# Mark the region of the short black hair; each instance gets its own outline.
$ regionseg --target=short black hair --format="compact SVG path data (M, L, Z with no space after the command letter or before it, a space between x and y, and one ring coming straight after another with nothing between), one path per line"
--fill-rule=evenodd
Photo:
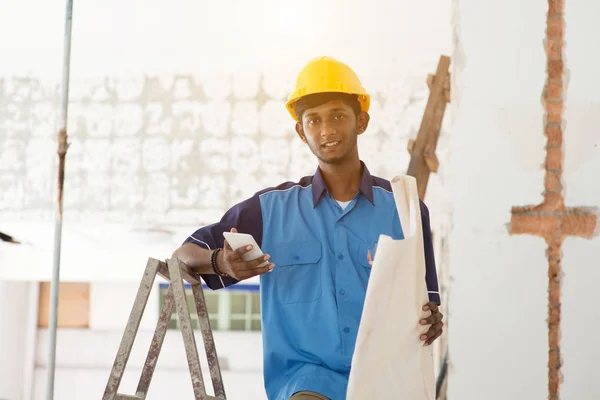
M352 109L356 117L361 113L361 106L358 100L358 95L350 94L339 92L327 92L325 93L320 93L308 95L300 98L294 105L294 110L298 120L301 121L303 115L307 109L313 108L329 102L333 100L341 100Z

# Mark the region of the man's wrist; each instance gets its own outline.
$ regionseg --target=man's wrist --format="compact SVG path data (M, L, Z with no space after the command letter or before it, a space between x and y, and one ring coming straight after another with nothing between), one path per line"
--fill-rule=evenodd
M223 271L222 267L224 263L222 258L223 254L223 253L222 249L215 249L212 254L211 257L211 266L215 274L222 277L226 277L229 275Z

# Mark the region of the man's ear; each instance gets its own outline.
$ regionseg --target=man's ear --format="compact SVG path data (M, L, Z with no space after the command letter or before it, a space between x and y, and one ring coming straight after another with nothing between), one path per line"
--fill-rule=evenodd
M301 140L305 143L306 143L306 138L303 129L302 124L299 122L297 122L295 126L295 129Z
M358 115L357 120L357 134L360 135L365 132L368 126L370 119L370 115L366 112L363 111Z

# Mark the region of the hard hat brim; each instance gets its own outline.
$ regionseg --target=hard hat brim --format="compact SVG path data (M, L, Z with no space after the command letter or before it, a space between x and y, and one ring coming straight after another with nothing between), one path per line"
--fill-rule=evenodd
M286 108L291 116L295 121L299 122L295 110L295 105L297 101L306 96L314 94L327 93L337 93L352 94L357 95L358 100L361 107L361 111L368 112L370 108L370 95L363 93L353 93L338 91L320 91L322 92L309 93L302 95L298 95L296 91L290 95L286 104Z

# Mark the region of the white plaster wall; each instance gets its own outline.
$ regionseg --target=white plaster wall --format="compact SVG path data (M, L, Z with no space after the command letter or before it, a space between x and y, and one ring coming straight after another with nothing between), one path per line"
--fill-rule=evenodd
M541 399L547 397L547 265L544 240L529 236L509 236L505 226L510 220L512 206L541 203L544 173L542 166L544 159L543 111L540 99L545 78L545 54L543 48L547 3L511 0L500 3L455 0L455 45L453 72L453 123L447 186L453 206L453 228L450 236L449 257L452 278L449 335L451 370L448 395L452 399ZM566 152L565 180L567 205L600 205L600 182L595 177L600 165L597 128L598 109L596 72L600 59L589 49L600 41L600 31L593 27L593 15L597 15L598 5L590 0L567 6L567 66L571 74L567 95L565 144ZM568 239L563 247L564 258L563 313L562 343L565 381L561 399L598 399L595 359L600 358L600 346L582 337L582 328L598 331L600 323L593 317L583 325L579 322L586 314L581 304L592 304L598 281L597 259L600 249L600 240Z
M364 76L374 71L392 73L417 67L429 67L429 62L436 62L440 53L450 51L450 26L447 20L451 2L423 1L418 7L407 1L381 1L377 7L367 6L358 0L321 2L310 0L300 5L283 3L272 0L260 0L249 3L237 0L226 0L217 2L178 0L166 2L162 0L120 2L95 0L74 5L72 61L74 76L86 76L143 72L224 73L243 70L249 76L258 69L268 69L280 80L292 82L295 76L286 77L277 70L282 67L296 69L317 54L330 53L346 59ZM25 0L17 3L2 2L0 47L11 55L2 64L1 72L13 74L27 71L36 76L54 77L61 72L64 4L62 0Z
M99 331L106 331L123 332L127 322L139 288L139 283L127 282L92 282L90 290L90 328ZM147 302L147 306L140 323L139 330L154 332L160 311L159 296L159 282L155 282Z
M543 172L540 167L544 156L544 142L540 96L543 84L545 56L542 45L546 2L526 3L515 1L492 3L458 0L455 21L459 53L455 54L453 73L454 80L452 105L454 118L448 186L453 205L453 229L450 236L449 257L453 282L450 295L449 342L452 365L448 393L449 398L464 399L530 399L547 397L546 372L547 332L545 324L546 312L546 277L545 244L541 240L530 237L509 237L505 226L510 220L511 206L540 203L543 186Z
M140 282L149 257L162 260L170 257L172 253L196 227L190 226L178 227L162 226L160 232L139 231L134 224L97 224L73 223L67 221L63 224L61 254L61 280L75 282L89 281L94 282ZM52 276L54 245L54 222L2 222L2 230L25 242L21 245L0 243L0 279L17 281L22 280L50 281ZM14 268L13 265L26 265L26 268Z
M60 329L57 338L57 347L55 391L55 398L62 400L94 399L102 397L121 338L121 331L79 330ZM266 400L262 378L262 341L259 333L226 332L215 332L214 336L219 355L223 378L228 399L235 400ZM182 339L179 331L168 331L163 346L147 399L161 399L170 398L185 399L194 397ZM119 391L125 394L134 394L152 337L153 332L140 331L136 339ZM36 360L34 400L45 399L47 355L46 349L48 339L47 330L40 330L38 334L38 348ZM207 364L203 354L203 341L198 331L196 341L200 355L205 384L208 388L212 388Z
M600 269L598 265L600 254L600 240L596 239L592 241L570 238L563 245L563 267L564 273L562 298L563 302L562 335L562 350L564 382L561 391L565 399L600 399L600 389L598 383L597 374L600 369L598 362L600 355L600 344L596 341L589 338L587 332L600 330L600 324L596 317L586 318L586 308L588 304L592 311L590 315L598 315L596 304L597 303L598 283L600 279ZM586 323L581 323L582 319L586 319Z
M566 3L566 66L569 71L568 88L565 105L566 128L564 178L567 206L600 206L600 180L597 175L600 170L600 101L598 97L600 82L597 78L597 73L600 68L600 56L590 49L600 49L600 31L593 16L600 15L600 4L591 0ZM600 357L600 344L586 337L585 331L600 331L600 321L596 318L591 318L582 326L580 322L586 315L584 304L590 304L593 309L598 309L594 305L597 301L598 282L600 282L600 270L598 261L600 257L600 237L591 240L568 238L563 245L563 308L562 341L564 383L562 387L563 399L600 399L600 387L597 383L598 361Z
M451 1L385 1L372 8L357 0L316 2L288 5L274 0L201 2L157 0L125 3L109 0L74 4L71 71L70 146L67 160L62 278L68 280L134 281L139 275L138 264L150 256L165 259L195 226L218 219L229 206L263 188L315 172L314 158L293 132L293 123L284 108L284 101L300 68L312 57L325 54L336 56L353 67L373 94L371 127L361 138L361 154L373 173L390 178L405 171L409 161L406 145L409 138L416 135L428 95L424 78L435 69L440 55L451 53L449 13ZM0 49L4 57L0 67L0 103L6 102L6 119L0 118L0 217L4 229L32 245L21 249L0 246L0 278L15 280L50 278L53 247L54 180L55 154L54 134L59 105L58 90L62 64L64 2L60 0L0 3ZM447 134L443 134L439 144L440 173L431 179L428 199L435 224L441 225L446 213L443 187ZM141 104L130 103L153 77L165 88L167 99L140 96ZM171 229L162 237L131 233L136 229ZM5 266L24 256L32 268L11 270ZM187 94L186 78L192 78L203 94ZM162 120L159 113L172 107L175 117ZM20 103L31 94L35 101L31 107ZM86 269L79 266L83 253L88 254Z
M23 394L23 383L25 376L25 367L27 359L26 342L27 338L26 334L29 310L28 305L30 285L26 282L0 282L0 343L2 343L2 355L0 359L0 399L11 400L19 400Z
M450 1L381 1L372 7L358 0L305 1L300 3L232 0L220 1L159 0L122 2L93 0L74 4L71 76L70 147L67 162L64 229L61 277L64 281L91 281L91 331L60 332L56 399L87 398L86 390L97 394L102 390L147 257L166 258L196 225L217 219L228 206L261 188L315 172L314 156L297 141L283 103L299 69L311 58L323 54L335 56L352 66L373 94L371 127L361 139L361 154L373 173L388 178L405 171L409 158L405 149L408 139L416 134L428 94L424 78L435 70L440 55L451 53ZM0 244L0 280L49 280L52 267L55 136L59 105L58 89L62 65L64 0L27 0L0 2L0 102L8 114L0 119L0 227L28 243L18 248ZM262 383L257 366L261 342L242 335L220 340L217 348L237 367L224 373L231 399L261 399ZM445 233L448 212L443 189L449 127L445 123L439 146L440 173L431 178L428 200L436 232ZM156 398L185 398L186 392L167 394L174 386L186 388L188 373L178 364L157 372L153 388ZM164 88L168 99L141 98L145 102L166 102L165 108L191 113L204 121L181 114L170 120L160 120L161 106L130 103L152 77ZM42 330L39 338L35 398L44 398L46 341ZM184 82L191 77L204 94L190 100ZM140 111L149 122L147 132L126 136L140 124ZM41 104L26 107L20 102L30 94ZM147 312L141 331L153 328L152 314ZM135 375L125 378L131 388ZM152 135L151 141L143 141L142 135ZM241 165L243 175L233 173ZM103 356L102 361L85 351ZM185 359L176 351L178 363Z
M574 2L565 2L566 22L566 62L568 91L565 100L565 148L564 177L566 185L565 196L567 206L600 206L600 188L598 176L600 169L600 97L600 81L596 78L600 65L600 57L592 49L600 49L600 32L595 22L595 18L600 12L600 3L590 0L582 0Z
M98 297L111 295L113 282L116 293L122 294L134 290L129 295L134 296L149 258L164 260L170 257L172 253L197 226L187 225L161 225L159 230L145 230L145 226L138 226L134 224L114 223L94 224L90 230L90 224L68 222L63 223L61 254L61 280L73 282L92 282L103 283L109 286L97 285ZM54 246L54 222L2 222L2 229L25 243L18 245L0 242L0 280L21 281L50 281L52 277ZM251 278L248 282L259 282L257 278ZM27 265L22 268L14 268L15 265ZM209 223L199 222L198 226ZM158 276L156 282L163 281Z

